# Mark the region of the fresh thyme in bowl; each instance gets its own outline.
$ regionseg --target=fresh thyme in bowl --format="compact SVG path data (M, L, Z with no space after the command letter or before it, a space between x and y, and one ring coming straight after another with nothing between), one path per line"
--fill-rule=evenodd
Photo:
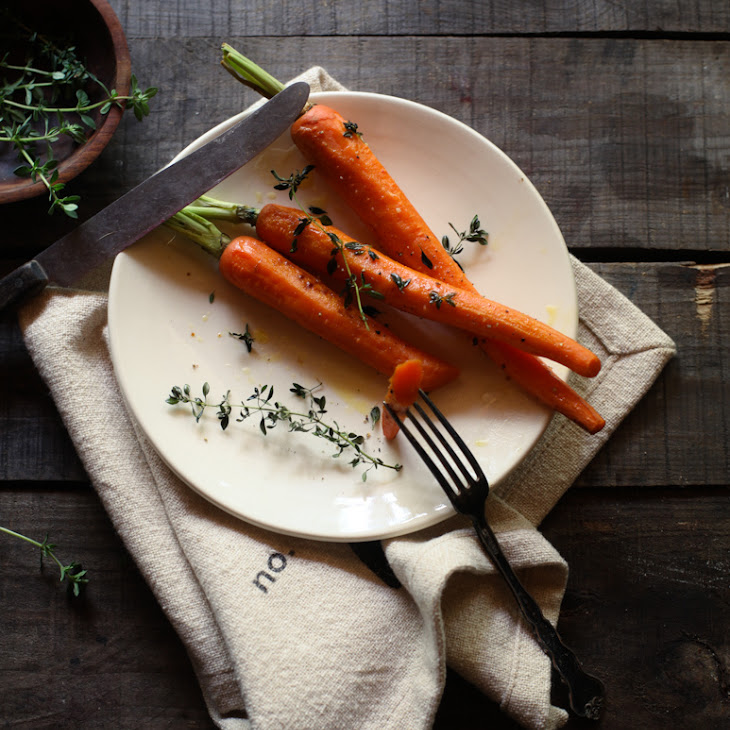
M77 217L79 195L65 195L65 184L59 180L58 150L62 146L76 147L84 144L103 118L114 107L131 109L139 121L149 114L149 101L157 93L155 88L140 89L135 76L131 76L129 95L123 95L113 88L109 88L96 76L79 55L75 46L37 32L18 17L6 10L0 13L4 37L12 38L15 48L22 48L22 53L7 51L0 55L0 144L7 144L16 151L19 164L14 170L15 175L43 183L48 191L50 203L49 213L60 211L73 218Z
M199 421L207 409L215 409L222 430L228 427L234 409L240 410L236 421L241 422L254 416L259 416L259 429L265 435L279 424L284 422L288 427L289 432L309 433L334 445L333 458L338 458L345 452L352 454L349 465L353 467L365 466L361 479L366 482L368 470L380 467L401 471L401 464L387 464L383 460L368 453L363 448L365 437L340 427L339 423L326 421L326 395L316 395L322 384L309 388L293 382L290 392L307 403L303 410L290 410L288 406L274 399L274 387L267 385L256 387L253 392L244 402L236 404L230 403L230 390L217 402L208 401L210 386L206 381L202 388L202 396L193 396L189 385L173 386L166 402L174 406L181 404L189 405L194 418ZM369 415L373 425L379 417L379 410L375 407Z

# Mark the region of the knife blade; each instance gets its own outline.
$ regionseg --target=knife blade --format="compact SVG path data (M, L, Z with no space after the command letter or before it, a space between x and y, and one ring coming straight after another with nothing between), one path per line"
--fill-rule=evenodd
M69 287L84 275L123 250L233 173L279 137L291 124L304 107L309 94L309 86L303 82L297 82L286 88L231 127L188 155L164 168L122 196L15 270L0 280L0 310L39 293L50 283Z

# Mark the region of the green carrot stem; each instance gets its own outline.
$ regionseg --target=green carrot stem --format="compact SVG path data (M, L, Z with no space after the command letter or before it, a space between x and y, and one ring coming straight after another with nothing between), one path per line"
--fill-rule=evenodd
M187 237L199 245L208 253L219 258L225 247L231 240L229 236L218 229L213 223L187 208L185 208L174 215L163 224L170 229Z
M247 223L251 225L255 225L258 214L258 209L243 205L217 199L207 195L202 195L195 202L183 209L198 215L207 220L221 220L234 223L241 222Z
M270 99L284 88L283 84L260 67L228 44L224 42L221 47L223 55L221 62L222 66L238 80L245 85L256 91L265 97Z

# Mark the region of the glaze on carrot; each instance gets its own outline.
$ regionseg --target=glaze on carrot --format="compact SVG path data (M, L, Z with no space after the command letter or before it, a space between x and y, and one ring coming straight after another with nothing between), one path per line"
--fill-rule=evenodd
M459 373L455 367L405 342L374 320L364 322L359 313L343 307L342 298L315 276L305 271L257 239L243 235L230 242L222 252L219 262L220 273L230 282L256 299L274 308L298 324L359 359L382 374L390 377L399 364L416 358L422 363L424 388L438 388L455 379Z
M292 125L292 139L308 161L315 165L318 174L330 184L357 215L373 230L378 240L378 249L412 268L449 284L476 291L469 279L443 246L364 140L357 134L345 135L346 125L353 125L331 108L315 104ZM560 412L593 434L602 427L603 420L590 405L535 357L530 358L515 352L506 344L487 346L485 341L479 345L491 359L510 373L513 380L543 403Z
M292 126L292 138L307 159L350 207L377 235L379 250L411 268L467 290L477 291L464 272L446 250L364 140L357 134L345 134L349 122L331 108L317 104L306 111ZM478 345L508 376L539 401L566 416L593 435L606 423L591 406L544 363L533 355L526 355L507 343L483 340Z
M385 401L399 409L404 410L414 403L418 397L423 379L423 366L421 361L414 358L399 364L395 369L389 381L388 390Z
M260 238L281 253L319 275L329 274L334 279L347 280L349 275L342 261L345 256L351 274L377 293L378 297L397 309L423 318L459 328L478 336L506 342L521 350L556 361L585 376L592 377L600 370L600 361L590 350L549 326L521 312L483 297L472 290L461 289L409 268L374 249L359 243L334 227L311 223L301 230L302 213L296 209L269 203L259 211L255 225ZM331 235L335 235L343 245L343 249L334 256ZM291 246L295 237L297 241L295 251Z

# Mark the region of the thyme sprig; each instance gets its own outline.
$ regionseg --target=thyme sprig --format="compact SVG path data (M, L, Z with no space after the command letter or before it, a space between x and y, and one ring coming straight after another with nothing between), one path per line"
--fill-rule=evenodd
M96 111L104 117L113 107L131 108L139 121L149 114L149 101L156 94L157 88L140 89L136 76L132 76L130 94L121 96L115 89L108 89L85 65L73 46L62 46L52 39L35 32L7 10L0 15L5 30L23 42L25 53L22 63L11 63L8 53L0 58L0 143L8 143L17 150L19 165L13 172L20 177L29 177L34 182L42 181L48 191L50 203L49 213L60 211L72 218L76 218L80 195L64 195L66 185L59 181L59 160L55 157L54 144L66 136L76 145L84 144L97 125L91 113ZM100 91L101 99L92 102L89 92L92 88Z
M195 420L199 422L206 410L214 408L222 430L228 428L234 408L240 411L236 421L241 422L258 415L258 428L264 435L281 423L287 424L289 432L309 433L334 445L333 458L338 458L345 452L354 454L348 464L353 467L364 466L362 478L365 482L370 469L381 467L398 471L402 468L400 464L387 464L383 460L368 453L363 448L365 437L340 427L336 421L328 422L325 418L327 411L326 395L317 395L322 383L312 388L308 388L293 382L290 392L307 403L304 410L293 410L274 398L274 387L269 385L257 386L245 401L235 404L230 402L230 390L217 401L209 401L210 387L207 382L202 385L202 397L193 395L189 385L173 386L165 402L174 406L181 404L189 405ZM374 424L379 417L379 410L376 417L375 410L369 416Z
M60 571L60 581L68 581L69 590L75 596L79 596L84 585L88 583L88 571L83 569L81 565L75 562L64 564L57 556L55 552L56 545L49 542L47 536L40 542L8 528L0 526L0 531L11 536L18 538L33 545L40 550L41 568L43 564L43 558L49 558L55 562Z
M275 170L271 170L271 173L278 182L273 188L281 191L288 190L288 196L290 200L295 200L298 189L305 180L310 172L314 169L314 165L307 165L301 170L296 170L287 178L281 177Z
M477 243L483 246L488 245L488 232L482 229L478 215L475 215L470 222L468 229L464 231L458 231L456 227L451 223L448 224L456 234L458 238L455 244L451 244L448 235L442 236L442 244L444 248L453 258L463 251L465 242Z
M332 257L328 265L328 271L331 275L337 267L337 253L342 254L342 261L346 272L345 289L345 302L348 306L354 300L361 319L369 330L369 324L363 301L363 294L371 291L371 287L366 283L363 275L359 278L354 274L344 253L346 249L358 252L357 243L351 243L345 244L335 232L326 228L332 225L332 221L323 209L316 207L307 208L298 200L297 193L300 186L306 180L309 173L314 169L314 165L307 165L301 171L297 170L287 178L283 178L273 169L271 173L277 181L275 190L287 190L289 199L293 201L302 211L304 215L294 232L291 252L296 251L297 239L308 225L314 225L329 238L333 245Z

